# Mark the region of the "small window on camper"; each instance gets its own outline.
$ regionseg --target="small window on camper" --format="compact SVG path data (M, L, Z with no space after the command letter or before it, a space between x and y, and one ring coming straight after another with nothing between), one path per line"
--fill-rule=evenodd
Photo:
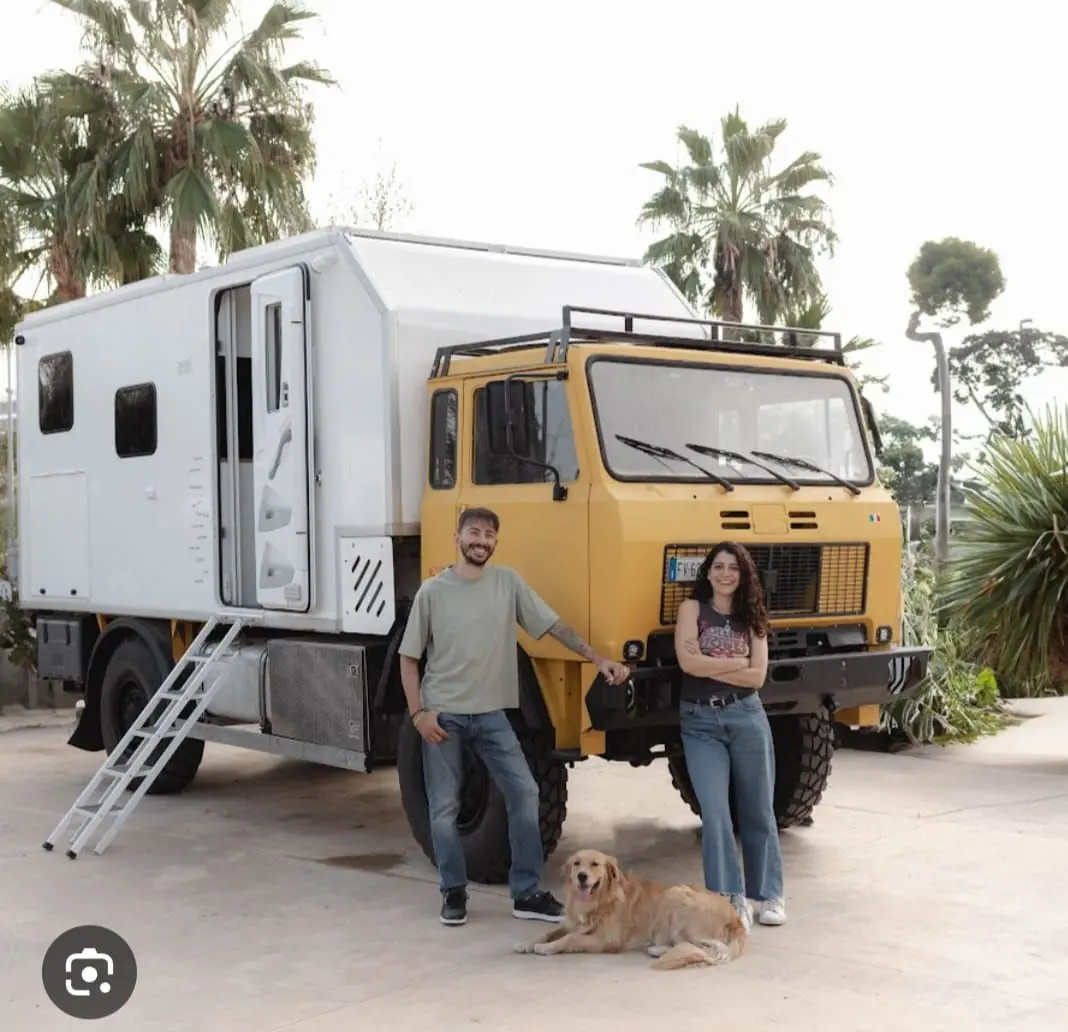
M274 303L266 308L266 345L267 412L276 412L282 405L282 396L281 385L283 381L282 364L283 358L282 314L280 303Z
M74 425L73 357L70 351L43 356L39 362L39 426L41 434L50 434L70 431Z
M523 386L525 401L521 412L513 413L514 420L525 416L526 428L513 428L513 440L526 438L527 447L520 454L536 462L528 462L506 454L495 454L490 447L490 415L485 389L475 391L475 449L473 482L477 484L494 485L551 482L554 475L541 464L551 465L558 470L562 483L578 480L579 466L564 382L540 380L512 382ZM498 426L493 436L505 440L505 427Z
M157 446L157 408L156 387L152 382L120 388L115 395L115 447L117 455L121 458L149 456L155 453Z
M432 397L431 410L430 463L429 478L431 489L446 490L455 487L457 479L457 425L458 395L454 389L436 391Z

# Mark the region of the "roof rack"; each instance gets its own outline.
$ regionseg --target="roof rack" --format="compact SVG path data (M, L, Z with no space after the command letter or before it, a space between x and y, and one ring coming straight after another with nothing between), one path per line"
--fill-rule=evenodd
M775 357L789 357L844 365L841 334L830 331L746 324L720 320L705 320L675 316L653 315L564 305L562 311L561 325L558 329L439 348L436 352L430 379L448 375L452 358L457 356L476 357L525 350L545 344L545 364L564 362L570 343L582 341L606 341L633 343L664 347ZM636 331L635 324L640 321L701 327L708 332L704 338L683 337ZM611 329L575 326L573 318L577 314L614 318L622 321L622 329ZM724 331L734 334L745 333L763 338L763 342L724 340L720 334ZM828 338L833 342L833 349L804 346L800 340ZM768 343L784 336L786 343Z

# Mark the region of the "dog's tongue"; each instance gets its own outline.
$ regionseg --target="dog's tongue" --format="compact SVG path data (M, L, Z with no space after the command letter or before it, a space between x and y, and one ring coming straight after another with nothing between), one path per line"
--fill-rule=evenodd
M579 888L578 893L581 900L585 901L589 899L590 895L590 887L585 885Z

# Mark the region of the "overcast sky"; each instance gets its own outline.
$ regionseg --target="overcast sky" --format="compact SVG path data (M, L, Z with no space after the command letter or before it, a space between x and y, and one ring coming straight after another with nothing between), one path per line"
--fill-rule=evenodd
M1008 283L988 326L1010 327L1029 317L1038 328L1068 331L1068 300L1063 289L1063 245L1068 229L1057 173L1065 167L1063 22L1049 0L1018 0L1009 6L930 0L875 5L833 0L767 0L756 6L708 1L623 4L606 0L552 0L516 5L468 0L438 2L311 0L321 19L308 25L302 55L310 53L340 79L340 88L316 91L320 172L310 191L314 207L341 201L382 162L395 161L414 210L401 227L414 232L639 257L651 237L633 225L640 206L658 180L637 166L642 160L677 158L674 132L679 123L716 133L721 115L737 103L751 123L782 116L789 124L780 144L783 163L805 149L820 151L837 182L827 194L842 242L824 277L834 308L829 327L883 341L865 368L892 374L890 395L875 395L876 407L919 422L938 409L929 381L933 355L903 337L909 314L906 269L924 240L957 234L998 251ZM43 0L5 0L7 32L0 37L0 75L12 84L77 60L79 39L72 18ZM1030 393L1039 404L1062 394L1068 375L1057 372ZM269 5L267 0L240 0L241 15L250 28ZM976 430L982 423L960 410L959 425Z

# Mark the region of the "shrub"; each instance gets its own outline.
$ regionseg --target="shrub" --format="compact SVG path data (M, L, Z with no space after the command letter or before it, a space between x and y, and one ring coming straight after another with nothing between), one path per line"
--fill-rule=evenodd
M964 490L968 518L955 536L940 593L942 610L960 623L966 647L998 672L999 681L1015 694L1031 695L1060 690L1068 679L1068 465L1068 410L1055 407L1034 423L1031 434L1025 439L994 437L976 468L978 482Z
M926 680L915 695L884 707L882 715L882 729L893 735L906 737L913 744L969 742L981 736L994 734L1013 721L1006 712L993 669L976 662L967 650L957 621L939 622L933 566L921 551L903 553L902 584L905 603L905 644L928 644L934 648Z

